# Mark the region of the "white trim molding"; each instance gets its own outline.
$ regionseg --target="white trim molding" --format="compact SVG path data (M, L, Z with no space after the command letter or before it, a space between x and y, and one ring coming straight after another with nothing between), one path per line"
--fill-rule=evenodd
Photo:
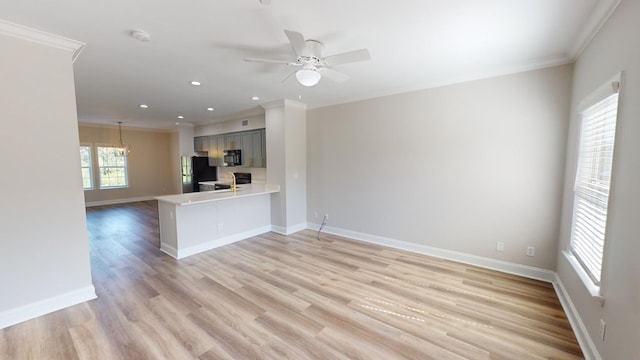
M589 334L585 325L581 318L577 309L573 303L559 276L556 274L553 283L558 298L566 314L586 360L602 360L592 339Z
M309 224L307 223L302 223L293 226L285 227L274 225L271 226L271 231L282 235L289 235L306 229L310 229Z
M56 311L87 301L92 300L97 298L94 286L90 285L70 292L39 301L2 312L0 312L0 329L7 327Z
M265 226L240 233L227 236L197 245L181 249L178 250L171 246L161 242L161 246L160 250L166 254L178 260L190 256L210 250L256 236L266 233L271 231L271 226Z
M321 230L327 233L385 246L396 248L403 250L467 264L547 282L552 284L564 311L575 334L581 349L586 360L602 360L600 355L565 287L556 272L544 269L477 256L419 244L415 244L369 234L331 227L326 227ZM314 231L318 231L320 224L309 223L307 228Z
M42 31L2 20L0 20L0 35L4 35L36 43L43 45L68 51L70 51L72 56L72 60L74 63L86 44L82 42Z
M135 202L155 200L155 196L144 196L142 197L128 198L120 199L116 199L97 201L86 202L85 207L103 206L108 205L122 204ZM87 189L86 191L92 191ZM95 190L97 189L92 189Z
M323 232L346 237L367 242L422 254L485 268L547 282L553 283L555 279L555 272L540 268L478 256L420 244L416 244L374 235L337 228L331 227L324 227ZM317 224L309 224L308 229L318 231L319 225Z
M596 2L595 7L590 16L582 28L569 52L570 57L575 60L581 55L584 50L598 33L602 27L618 6L622 0L600 0Z

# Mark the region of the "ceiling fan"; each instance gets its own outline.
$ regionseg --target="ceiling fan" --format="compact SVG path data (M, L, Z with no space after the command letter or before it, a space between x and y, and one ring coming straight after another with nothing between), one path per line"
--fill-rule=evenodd
M313 86L317 84L323 76L328 78L337 82L343 82L349 79L348 75L332 69L333 66L354 62L370 60L371 58L367 49L363 49L322 57L322 51L324 46L321 42L314 40L306 40L302 34L294 31L284 30L297 57L294 61L284 60L265 59L245 57L244 61L257 62L275 63L301 67L301 68L285 78L283 82L294 74L299 83L304 86Z

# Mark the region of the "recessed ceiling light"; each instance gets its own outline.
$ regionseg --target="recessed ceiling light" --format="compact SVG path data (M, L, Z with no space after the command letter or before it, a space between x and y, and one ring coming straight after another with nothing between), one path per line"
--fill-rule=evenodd
M190 84L194 86L200 86L201 84L201 82L197 81L193 80L195 81L191 81Z
M149 106L145 104L140 104L139 107L145 109L147 109Z
M180 115L178 115L177 118L180 119L184 119L184 116Z
M214 108L213 107L209 107L208 106L207 111L214 111Z
M257 96L253 96L252 95L251 100L257 101L261 99Z
M176 122L175 125L178 126L181 124L178 122Z

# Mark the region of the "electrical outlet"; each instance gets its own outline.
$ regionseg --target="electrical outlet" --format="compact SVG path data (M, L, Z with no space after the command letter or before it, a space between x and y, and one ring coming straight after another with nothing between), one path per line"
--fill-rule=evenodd
M499 240L496 244L496 250L500 252L504 252L504 242L500 241Z
M327 214L326 212L324 216L325 220L328 220L329 218L328 212Z
M600 319L600 324L599 331L601 340L603 341L605 340L606 326L606 321L605 323L604 319Z
M531 246L529 246L526 251L526 255L531 257L535 256L535 247Z

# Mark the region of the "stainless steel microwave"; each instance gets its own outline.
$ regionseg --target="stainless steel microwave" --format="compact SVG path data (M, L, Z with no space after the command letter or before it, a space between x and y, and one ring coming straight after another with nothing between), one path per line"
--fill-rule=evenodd
M241 152L241 150L224 150L223 153L223 166L238 166L242 165Z

